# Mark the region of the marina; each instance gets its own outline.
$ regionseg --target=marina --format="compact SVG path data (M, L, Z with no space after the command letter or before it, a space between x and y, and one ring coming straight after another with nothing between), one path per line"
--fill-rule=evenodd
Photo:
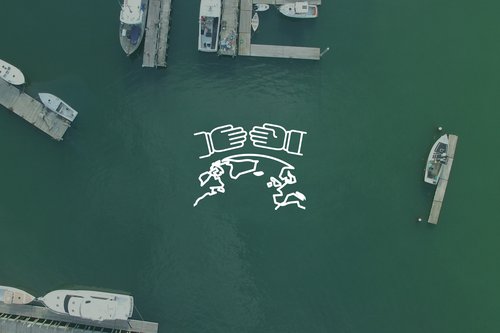
M56 113L50 110L40 102L3 80L0 80L0 104L56 140L63 140L63 137L66 131L70 126L70 121L62 117Z
M166 63L168 44L168 38L170 26L171 0L150 0L147 19L142 67L166 67Z
M428 223L434 224L438 224L439 217L444 199L445 194L447 187L454 159L458 136L454 135L449 135L448 138L449 142L448 143L447 160L446 164L443 165L441 174L438 181L431 209L428 220Z
M96 332L111 332L134 333L158 333L158 323L134 320L118 320L97 322L82 319L62 314L55 313L44 307L29 305L8 305L0 303L0 333L40 333L49 332L53 333L60 332L73 332L77 333Z

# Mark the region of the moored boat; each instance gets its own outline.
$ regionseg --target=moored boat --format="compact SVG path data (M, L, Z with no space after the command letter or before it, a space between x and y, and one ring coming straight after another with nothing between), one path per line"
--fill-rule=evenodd
M448 155L447 157L448 147L449 142L447 133L438 139L434 144L429 154L428 158L424 177L424 181L430 184L436 185L438 182L443 169L443 165L447 163Z
M218 48L219 40L220 21L221 11L221 0L201 0L200 5L199 27L198 50L204 52L216 52Z
M120 17L120 27L119 31L120 43L124 52L128 55L132 54L133 52L137 50L143 38L145 29L148 4L148 0L123 0L123 4L121 8Z
M56 113L62 117L70 121L74 120L78 114L78 112L66 103L56 96L49 93L39 93L39 96L42 102L47 108Z
M133 296L103 292L84 290L57 290L48 293L47 295L38 299L51 310L55 312L72 316L96 321L111 320L127 320L132 316L133 310Z
M266 11L270 8L269 4L254 4L254 10L257 12L261 12Z
M0 286L0 303L21 305L31 303L35 298L35 297L24 291L16 288L5 286Z
M307 2L297 2L293 3L289 3L279 6L279 10L283 15L294 18L316 18L318 15L318 7L315 5L311 5Z
M25 83L25 78L23 74L19 69L12 65L0 59L0 78L1 78L11 84L16 85L21 85Z
M251 20L251 26L253 31L255 32L257 29L259 25L259 17L257 12L255 12Z

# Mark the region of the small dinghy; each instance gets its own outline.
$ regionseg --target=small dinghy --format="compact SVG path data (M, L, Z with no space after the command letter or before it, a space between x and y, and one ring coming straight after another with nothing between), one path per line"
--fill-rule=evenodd
M64 118L72 122L78 114L78 112L72 108L58 97L48 93L39 93L39 96L44 105L49 109Z
M297 2L293 3L289 3L279 6L279 10L283 15L294 18L314 18L318 17L318 9L316 5L309 5L308 2Z
M443 167L447 162L448 157L447 155L449 142L447 133L438 139L434 144L429 154L425 172L424 181L427 183L435 185L438 183Z
M49 293L43 297L39 298L47 308L55 312L85 319L98 321L109 320L127 320L132 316L133 310L133 296L103 292L84 290L57 290Z
M0 59L0 78L1 78L11 84L16 85L21 85L25 83L25 78L23 74L19 69L12 65Z
M259 12L267 11L270 7L268 4L255 4L254 7L254 11Z
M35 298L35 297L24 291L16 288L5 286L0 286L0 303L21 305L31 303Z
M253 16L251 20L251 26L253 31L255 32L257 29L259 25L259 17L256 11Z

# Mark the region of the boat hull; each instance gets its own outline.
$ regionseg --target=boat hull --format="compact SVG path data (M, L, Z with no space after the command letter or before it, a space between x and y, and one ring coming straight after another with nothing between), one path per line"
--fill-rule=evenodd
M21 85L25 83L25 78L23 74L19 69L12 65L0 59L0 78L11 84L16 85Z
M139 47L141 43L144 36L146 23L148 5L150 0L141 0L141 10L143 10L141 23L135 24L130 24L124 23L120 21L119 32L120 45L127 56L128 56L135 52Z
M317 18L318 16L318 7L315 5L310 5L303 3L286 3L288 4L281 5L279 8L280 13L288 17L293 18L308 19L313 18ZM304 12L301 12L297 11L297 6L300 4L305 4L303 5L307 7Z
M445 134L438 139L434 144L429 154L428 158L425 172L424 177L424 181L435 186L438 182L442 172L443 166L447 162L448 140L448 136L449 135Z
M43 304L56 313L65 314L72 316L96 321L113 320L127 320L132 316L133 310L133 296L86 290L57 290L51 292L39 299Z
M257 12L261 12L266 11L271 7L267 4L256 4L254 6L254 10Z
M0 303L9 304L22 305L30 303L34 301L35 297L24 291L16 288L4 286L0 286Z
M79 113L71 107L66 103L56 96L48 93L39 93L40 99L45 106L50 110L56 113L62 117L72 122Z

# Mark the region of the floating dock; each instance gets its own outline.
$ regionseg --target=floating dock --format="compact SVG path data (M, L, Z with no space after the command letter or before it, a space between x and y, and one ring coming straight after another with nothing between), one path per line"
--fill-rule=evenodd
M125 321L118 320L114 321L105 321L99 322L86 320L70 316L55 313L44 307L28 305L6 305L0 302L0 333L43 333L47 332L54 333L85 333L89 332L126 333L158 333L158 324L151 322L133 320Z
M236 57L238 48L238 33L237 35L238 27L238 16L240 0L223 0L222 6L221 21L220 42L218 54Z
M142 67L166 67L166 63L168 43L168 37L170 25L171 0L149 0L148 16L147 19L144 46L143 62Z
M453 164L456 147L458 139L458 136L449 134L448 138L449 140L448 153L447 151L448 158L447 163L443 165L443 168L441 176L438 182L429 217L428 219L428 223L437 224L442 206L451 170Z
M42 103L16 88L0 78L0 104L11 111L24 119L56 140L61 141L66 131L70 126L70 122L54 112L45 107Z
M296 2L296 0L241 0L240 6L239 19L238 50L238 55L247 56L299 59L312 60L320 60L320 48L303 47L291 46L271 45L251 44L251 38L252 34L251 21L253 14L253 8L254 4L269 4L270 6L279 5ZM309 4L321 5L321 0L309 0ZM226 2L235 0L223 0ZM281 15L279 12L277 15ZM272 8L268 10L273 10Z

